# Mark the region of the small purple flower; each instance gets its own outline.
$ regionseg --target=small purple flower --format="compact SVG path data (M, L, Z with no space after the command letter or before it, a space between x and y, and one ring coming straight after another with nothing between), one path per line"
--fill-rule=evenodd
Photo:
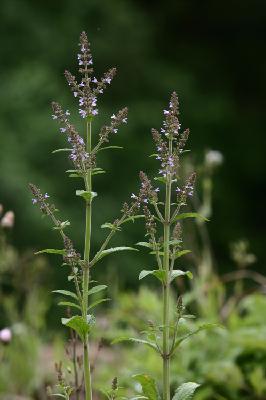
M114 113L111 117L111 119L116 119L116 115Z
M131 198L133 199L137 199L137 196L133 193L132 192Z
M82 118L86 118L87 114L85 110L81 109L79 109L79 114L80 114Z
M178 186L176 189L177 194L178 193L182 191L181 190Z
M160 190L158 187L153 191L157 192L161 191Z
M109 77L105 79L105 82L109 84L111 83L111 77L110 79Z
M169 111L167 110L162 111L164 112L164 115L168 115L169 113Z
M37 199L36 198L32 198L32 203L35 204L37 203Z
M95 76L92 80L93 83L97 83L98 81L96 77Z
M98 110L97 109L93 109L95 110L92 110L91 114L95 116L96 115L98 114Z
M64 127L60 128L60 132L63 133L67 132L66 131L66 128L62 128Z
M122 121L123 123L127 123L127 118L123 118Z
M46 199L50 197L47 192L46 194L45 192L44 197Z
M52 119L56 120L57 119L59 118L55 115L52 115Z
M143 202L147 204L148 203L148 199L144 198L146 199L143 199Z
M75 98L76 97L78 96L78 92L74 91L76 92L73 92Z
M118 131L118 129L114 128L113 131L113 133L117 133Z
M69 110L66 110L65 115L67 116L71 115L70 114Z

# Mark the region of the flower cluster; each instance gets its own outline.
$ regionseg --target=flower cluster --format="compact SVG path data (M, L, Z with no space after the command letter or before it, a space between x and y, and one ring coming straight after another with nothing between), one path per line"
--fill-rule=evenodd
M122 109L115 115L114 113L111 117L111 124L108 126L104 126L102 127L99 135L101 143L110 141L108 139L110 133L117 133L118 129L119 126L123 123L127 123L127 117L128 111L127 107L126 107Z
M191 197L193 196L195 180L196 178L196 174L194 171L189 177L186 182L183 188L181 190L178 186L176 190L177 194L178 202L184 204L186 203L186 200L188 196Z
M64 112L59 104L53 101L52 105L53 113L52 118L59 121L59 123L63 126L59 129L62 133L66 133L68 142L69 142L72 148L71 153L69 157L73 163L76 169L82 172L84 172L89 168L95 167L95 161L94 157L90 155L86 150L84 139L78 134L74 126L70 123L68 118L69 114L69 111Z
M32 202L34 204L38 204L42 212L47 215L53 215L54 211L56 210L54 205L53 204L49 204L48 200L49 196L47 193L43 194L41 193L40 189L35 186L35 185L31 183L30 182L29 187L33 195Z
M75 265L79 262L80 258L80 254L74 249L73 243L70 238L66 235L64 234L63 238L64 244L64 248L66 252L63 258L64 262L67 264L71 265Z
M141 189L140 187L139 197L140 201L147 204L148 202L155 203L158 201L158 197L157 193L159 192L159 188L154 189L151 183L146 174L142 171L140 171L139 175L141 183Z
M162 138L158 131L156 129L152 129L152 135L156 145L157 153L156 159L159 160L161 165L158 173L164 177L167 177L168 174L177 174L179 163L178 149L177 147L175 148L170 152L169 148L166 143Z
M179 130L181 126L179 122L178 116L179 114L179 104L177 95L174 91L171 96L170 102L169 105L169 110L164 110L165 120L163 123L163 128L161 128L161 132L166 135L165 136L174 138L178 136L179 134Z
M146 230L148 235L152 237L156 234L157 228L154 215L152 214L151 213L147 206L143 206L143 210L145 218L145 224Z
M107 71L99 81L97 78L92 76L93 70L93 62L89 44L86 33L82 31L80 38L80 52L78 55L78 63L80 67L79 70L82 76L81 82L79 84L75 77L69 71L65 71L65 76L70 87L75 97L79 98L79 112L82 118L92 117L98 114L97 101L97 96L101 94L108 84L110 84L116 72L116 68L112 68Z

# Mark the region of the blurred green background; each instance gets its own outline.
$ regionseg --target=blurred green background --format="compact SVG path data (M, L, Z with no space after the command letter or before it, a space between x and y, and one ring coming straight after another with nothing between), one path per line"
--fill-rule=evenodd
M265 262L263 217L264 209L263 191L265 184L264 162L265 156L263 141L266 77L265 34L266 3L262 1L236 1L224 2L180 0L176 1L112 0L59 0L55 1L1 0L0 138L0 200L6 209L15 210L16 224L12 234L15 245L20 249L56 247L57 236L50 231L48 222L41 220L38 210L32 206L26 183L33 182L49 194L65 219L71 219L71 235L75 240L78 248L82 249L84 216L83 203L73 196L80 183L67 177L64 171L70 167L64 153L50 154L55 148L64 147L64 141L51 117L50 102L55 99L71 110L78 127L82 130L82 124L78 117L76 104L62 75L66 67L75 74L78 37L82 30L86 31L91 42L97 77L112 65L118 68L118 75L100 100L100 115L95 125L95 134L100 125L107 122L111 114L126 105L129 107L129 122L113 140L112 144L124 146L124 150L103 153L99 164L108 170L108 174L96 177L95 189L99 195L93 219L96 226L113 219L118 215L121 205L138 186L138 171L142 169L152 175L157 167L155 161L146 157L154 151L150 133L150 127L160 128L162 112L168 102L171 91L176 90L180 97L182 126L192 129L189 144L196 163L201 161L207 148L222 151L224 163L215 176L214 191L214 209L209 228L215 254L223 271L230 270L229 242L243 237L248 239L257 258L256 270L261 270ZM136 267L140 268L141 256L127 254L111 258L102 265L102 272L119 276L120 286L133 287L137 285ZM117 240L122 244L133 244L142 237L142 224L127 227ZM53 286L58 286L64 277L61 268L55 269L58 260L52 260ZM93 245L99 244L105 233L100 229L94 232Z

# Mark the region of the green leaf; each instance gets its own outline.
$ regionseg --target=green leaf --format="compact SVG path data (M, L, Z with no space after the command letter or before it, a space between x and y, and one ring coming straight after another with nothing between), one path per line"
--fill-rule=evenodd
M66 250L64 249L46 249L33 253L36 255L45 253L50 254L57 254L64 255L66 254Z
M154 276L162 282L166 281L165 280L166 274L165 270L160 270L156 269L158 270L142 270L139 275L139 280L143 279L144 278L149 275L153 275Z
M186 254L191 253L191 251L189 250L180 250L182 251L178 251L171 255L172 260L173 259L176 259Z
M110 230L118 231L122 229L120 228L119 227L114 225L115 224L109 223L108 222L103 224L102 223L101 228L105 229L104 228L112 229Z
M61 149L57 149L53 151L52 150L52 154L54 154L60 152L70 152L73 150L70 148L59 148Z
M129 250L134 251L138 251L137 249L130 247L122 246L120 247L110 248L102 251L101 253L97 253L95 257L97 260L97 261L110 254L116 252L121 251L125 251Z
M135 215L130 217L129 217L124 220L123 221L121 224L121 225L128 222L134 222L136 218L137 219L146 217L143 215Z
M95 168L93 169L92 170L92 175L94 175L106 173L106 171L101 168Z
M154 177L154 180L164 183L166 183L166 178L162 177Z
M151 248L152 250L153 246L152 243L146 242L139 242L137 243L136 244L136 245L144 247Z
M108 298L104 298L106 299L101 299L94 302L88 307L88 311L89 310L93 308L99 304L103 302L109 301L112 299Z
M76 195L82 197L87 201L92 201L93 198L97 196L97 193L92 191L76 190Z
M110 149L123 149L123 147L119 146L105 146L107 147L102 147L97 151L100 151Z
M161 398L160 397L156 383L154 379L148 375L144 374L138 374L133 376L134 379L141 384L143 393L148 399L149 400L158 400Z
M190 279L194 278L193 277L193 275L190 271L174 270L173 270L171 275L171 279L169 280L173 281L176 278L180 276L185 276L185 275Z
M79 305L75 304L76 303L61 301L63 302L59 302L58 305L60 306L73 307L78 309L81 310L81 307Z
M62 222L58 225L60 226L56 226L52 228L55 230L62 230L66 228L68 226L70 226L70 222L67 220Z
M105 285L98 285L93 287L88 291L88 295L89 295L100 292L101 291L107 288L107 286Z
M55 290L51 292L56 293L57 293L67 296L69 296L77 300L78 300L78 298L76 294L70 291L64 290Z
M204 330L207 330L219 327L220 328L224 328L222 325L213 323L209 323L201 325L198 329L197 329L176 340L175 344L173 348L173 352L176 350L183 341L195 335Z
M188 400L192 399L193 395L195 391L200 385L196 383L192 382L188 382L179 386L176 391L174 395L172 400Z
M147 345L149 347L157 351L158 352L157 346L152 342L149 341L136 338L124 336L114 339L111 343L112 344L116 344L125 341L133 342L135 343Z
M208 219L201 215L197 213L193 212L189 213L182 213L178 215L174 218L173 222L179 220L189 218L197 218L203 221L209 221Z
M89 333L90 329L90 325L84 321L84 319L80 316L77 315L70 318L62 318L61 320L63 325L67 326L76 331L80 337L82 341L84 341L87 334Z

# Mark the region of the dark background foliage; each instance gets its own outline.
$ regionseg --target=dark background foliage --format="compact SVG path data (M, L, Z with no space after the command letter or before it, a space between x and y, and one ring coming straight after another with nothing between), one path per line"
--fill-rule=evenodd
M222 151L225 161L215 176L214 195L214 213L209 226L215 252L221 271L230 269L229 242L243 237L250 240L252 250L258 257L257 270L262 269L265 258L263 244L264 188L265 184L264 161L264 100L266 85L265 27L266 3L262 1L235 1L225 2L177 0L154 1L134 0L59 0L55 1L1 0L0 143L0 200L7 209L13 209L16 215L15 244L21 248L40 248L53 247L56 237L31 203L27 182L32 181L49 193L64 217L72 222L71 232L78 246L82 248L84 214L82 202L73 195L80 182L69 180L64 172L69 166L64 154L52 155L51 150L65 145L58 131L58 127L50 118L50 102L55 99L70 109L78 126L82 129L81 121L77 117L77 108L63 76L65 67L76 74L76 58L78 38L81 31L85 29L91 42L97 77L111 66L117 66L119 73L100 101L100 115L94 129L107 121L112 113L125 105L129 106L129 122L113 140L112 144L125 146L123 151L104 152L101 164L109 173L98 177L95 189L100 197L95 202L94 224L98 225L114 219L119 212L120 206L138 186L137 172L142 169L153 175L157 166L147 155L153 152L150 129L161 125L163 109L168 102L171 91L176 90L180 97L182 126L191 128L190 146L197 161L202 159L205 149L209 148ZM103 267L109 266L108 273L114 275L121 270L120 281L133 287L137 282L136 268L142 257L134 255L113 256ZM126 229L118 238L119 243L133 244L139 239L140 223ZM94 246L101 241L104 232L99 229L94 236ZM59 267L54 275L60 280L61 271Z

